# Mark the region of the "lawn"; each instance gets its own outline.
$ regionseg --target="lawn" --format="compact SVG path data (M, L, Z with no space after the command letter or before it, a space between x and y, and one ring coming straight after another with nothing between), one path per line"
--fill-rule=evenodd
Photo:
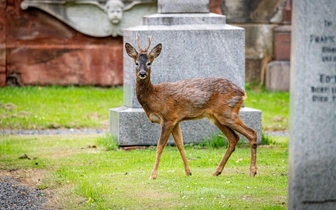
M216 135L198 145L186 145L186 154L193 174L190 178L184 175L183 163L176 148L168 146L163 153L157 180L148 180L155 158L155 147L126 151L118 148L112 137L107 135L80 135L16 136L0 134L0 176L10 176L18 178L23 184L44 190L43 194L48 200L47 206L53 209L285 209L287 204L288 137L264 137L263 142L268 144L258 146L257 158L258 174L253 178L249 177L250 150L245 144L240 144L230 158L226 167L220 177L213 177L212 174L225 151L226 144L223 144L223 139ZM108 108L123 106L123 88L71 87L50 86L52 87L10 87L0 88L0 129L95 128L107 129L108 123ZM289 93L285 92L270 93L264 90L251 90L247 88L248 99L245 106L263 110L263 131L288 130Z
M41 87L30 86L21 88L15 87L8 87L0 88L0 129L31 129L64 128L108 128L108 108L117 107L123 105L123 88L71 87L63 87L57 86Z
M49 87L24 87L20 88L14 87L10 87L0 88L0 129L36 129L59 128L99 128L106 129L108 126L108 109L123 105L123 88L117 88L76 87L67 87L51 86ZM289 92L268 92L264 90L257 91L247 88L248 97L245 106L262 110L262 123L263 131L267 131L288 130L289 104Z
M1 136L0 143L0 175L10 175L18 178L24 183L44 190L43 196L49 197L47 205L53 209L224 209L285 209L287 204L287 150L288 138L272 138L273 144L258 146L258 175L253 178L249 177L249 169L250 149L244 145L240 145L233 154L222 174L213 178L212 173L223 155L226 148L219 148L192 146L186 146L186 152L193 174L190 178L185 176L182 161L176 148L168 146L163 154L157 180L148 180L155 158L155 147L150 147L145 149L126 151L117 148L110 136L92 135L77 136L73 135L59 136ZM29 158L20 159L25 153Z
M258 109L262 111L262 131L280 131L289 129L289 92L269 92L263 89L259 91L246 90L248 97L245 104L248 108L249 107Z

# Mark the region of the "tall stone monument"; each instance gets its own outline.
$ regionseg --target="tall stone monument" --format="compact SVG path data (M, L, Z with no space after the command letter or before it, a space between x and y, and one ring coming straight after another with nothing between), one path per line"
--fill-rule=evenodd
M159 43L163 44L161 55L153 62L152 68L151 79L153 84L176 81L188 78L216 76L228 78L243 89L245 85L245 51L244 29L226 24L225 16L209 13L209 0L158 0L158 14L143 17L143 25L132 27L124 30L124 43L128 42L136 46L135 34L139 33L141 43L147 43L147 36L152 36L152 47ZM133 61L124 53L124 107L115 108L110 110L110 132L117 137L118 141L121 146L133 145L155 145L160 135L160 130L159 125L150 123L136 98L135 91L135 66ZM185 143L197 143L203 138L209 138L211 134L215 134L219 132L216 126L212 125L208 119L193 121L186 121L181 123L182 131ZM248 125L256 130L258 134L258 141L261 142L261 111L250 108L242 108L240 115L243 121ZM174 142L170 138L169 143Z
M327 210L336 209L336 5L334 0L295 0L293 4L291 76L291 114L290 112L291 122L290 140L289 151L289 180L288 209L320 209Z

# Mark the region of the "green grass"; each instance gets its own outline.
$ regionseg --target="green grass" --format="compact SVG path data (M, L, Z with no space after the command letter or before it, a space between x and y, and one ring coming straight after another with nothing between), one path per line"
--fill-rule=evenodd
M125 151L117 149L111 136L93 135L78 136L70 135L68 136L0 136L0 173L12 173L24 180L33 182L33 186L44 189L44 194L50 194L48 205L54 208L69 209L223 209L285 209L287 201L287 150L288 138L272 138L272 144L258 147L258 155L257 159L258 173L254 178L249 177L249 171L250 149L245 145L241 145L235 150L222 174L218 177L212 177L212 173L225 152L225 148L202 147L190 146L186 147L186 152L193 174L190 178L185 176L182 162L177 148L168 146L163 153L157 180L148 180L155 158L155 147L139 150ZM19 159L23 154L27 155L31 159Z
M57 86L43 87L27 87L19 88L15 87L8 87L0 88L0 128L13 129L31 129L62 128L81 128L85 127L96 128L106 128L108 123L108 109L114 107L123 105L123 88L113 88L107 89L91 87L61 87Z
M98 128L106 128L108 123L108 109L114 107L123 106L123 88L109 88L109 89L90 87L66 87L50 86L48 87L10 87L0 88L0 128L15 129L28 129L65 128L81 128L85 127ZM263 131L288 130L289 105L289 92L268 92L263 89L260 91L252 90L247 86L247 90L248 98L246 102L246 106L262 110L262 119Z
M289 130L289 92L269 92L263 89L259 91L247 89L247 93L248 97L245 104L248 107L258 109L262 111L262 127L263 131L270 131Z
M258 173L253 179L249 177L250 150L244 143L237 146L221 176L215 178L211 175L224 154L227 143L222 135L214 135L209 139L204 139L200 145L186 145L186 152L193 175L189 177L185 177L182 160L176 148L168 146L163 153L157 180L148 180L155 158L155 147L139 150L126 151L120 150L110 135L28 136L5 136L0 134L0 175L9 175L20 178L25 184L42 189L48 197L48 206L63 209L285 209L287 201L287 174L288 138L263 136L262 140L265 145L259 146L257 159ZM25 129L68 128L106 128L108 120L108 109L123 105L123 88L67 87L50 86L52 87L24 87L20 88L10 87L0 88L0 129ZM258 91L247 89L248 97L246 106L263 110L263 131L280 130L288 130L289 100L289 93L277 92L271 93L264 90ZM29 157L20 159L25 154Z

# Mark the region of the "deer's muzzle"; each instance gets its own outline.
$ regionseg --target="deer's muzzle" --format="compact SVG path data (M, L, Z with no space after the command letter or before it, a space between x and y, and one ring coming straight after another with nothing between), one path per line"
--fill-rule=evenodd
M141 71L140 70L138 74L140 79L145 79L147 76L147 72L142 70Z

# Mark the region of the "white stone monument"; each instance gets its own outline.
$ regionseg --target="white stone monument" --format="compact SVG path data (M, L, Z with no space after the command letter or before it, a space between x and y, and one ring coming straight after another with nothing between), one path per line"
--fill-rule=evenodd
M162 42L162 53L155 61L152 66L151 79L154 85L163 82L170 82L190 78L215 76L229 79L242 88L245 88L245 42L244 29L225 24L225 16L209 13L209 0L196 1L192 0L158 0L158 14L143 17L143 25L128 28L124 30L124 43L136 44L136 34L139 33L141 43L147 43L147 36L152 36L152 43L150 48ZM110 133L116 136L121 146L134 145L155 145L159 139L160 131L159 125L150 123L135 96L135 68L133 60L124 52L124 106L110 110ZM197 143L203 138L208 138L213 134L217 134L219 131L216 126L210 123L208 119L192 121L181 122L184 143ZM258 142L261 143L261 111L250 108L242 108L240 114L243 121L249 126L256 130L258 134ZM169 143L174 142L170 138Z
M307 210L311 209L336 210L336 2L333 0L297 0L293 2L292 34L291 81L290 90L291 102L290 119L291 117L289 155L289 178L288 209L302 209Z

